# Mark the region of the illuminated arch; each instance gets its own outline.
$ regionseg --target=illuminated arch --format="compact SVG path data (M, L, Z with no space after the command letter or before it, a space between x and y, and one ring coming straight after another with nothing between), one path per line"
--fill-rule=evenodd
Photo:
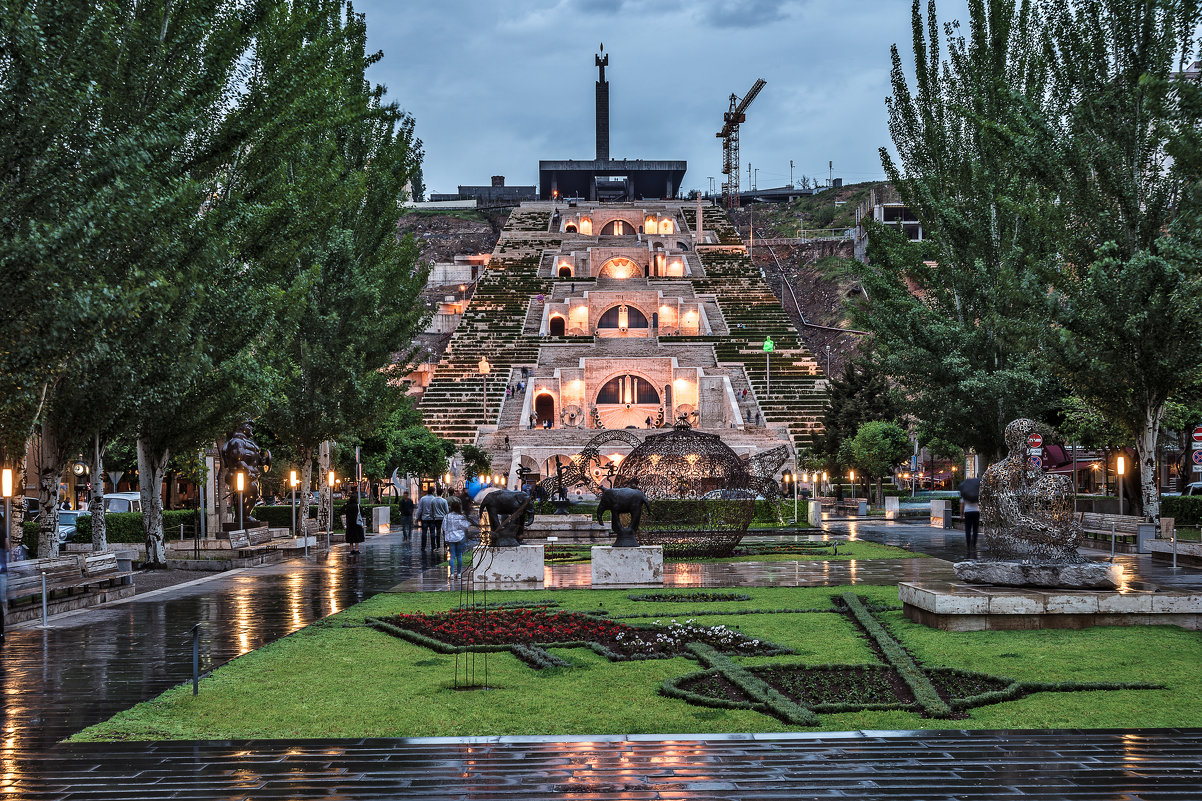
M614 257L605 262L602 266L599 272L599 277L605 277L619 279L623 279L632 278L640 275L642 271L637 264L630 259L625 257Z
M643 312L634 306L626 304L618 304L606 310L600 317L598 323L598 328L606 328L610 329L621 328L649 328L649 322ZM622 321L623 313L626 319Z
M597 405L616 404L660 404L660 397L655 387L654 383L643 377L630 373L626 373L612 378L603 384L598 392L596 400Z
M620 219L614 219L604 225L599 235L606 236L634 236L637 232L635 227L630 222Z

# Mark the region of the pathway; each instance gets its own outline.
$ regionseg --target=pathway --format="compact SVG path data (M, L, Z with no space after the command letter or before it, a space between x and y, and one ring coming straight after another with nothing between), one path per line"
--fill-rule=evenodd
M63 738L190 677L190 627L202 621L202 668L218 665L382 591L447 588L446 570L394 534L368 540L363 557L352 561L342 545L318 561L296 560L141 595L105 608L57 617L47 631L31 625L13 630L0 648L0 799L286 798L592 798L921 798L933 801L955 798L1202 799L1202 731L1046 732L864 732L787 736L575 738L509 738L451 742L433 740L186 742L55 745ZM800 586L876 583L947 576L951 565L940 558L889 562L778 562L668 566L667 583L673 586ZM853 526L857 536L955 559L962 558L962 535L918 525L869 522L831 525L833 529ZM1202 588L1202 571L1181 568L1176 572L1145 557L1119 557L1139 580ZM550 586L586 584L587 565L553 566Z

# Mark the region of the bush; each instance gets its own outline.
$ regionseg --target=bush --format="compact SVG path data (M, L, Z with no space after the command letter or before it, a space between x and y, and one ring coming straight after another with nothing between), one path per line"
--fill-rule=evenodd
M255 509L254 514L256 519L266 522L273 528L290 528L292 524L292 505L259 506ZM341 519L345 505L345 500L335 500L333 505L334 513L333 530L338 531L343 530ZM310 504L307 516L301 517L303 508L298 505L298 519L317 519L317 504ZM365 520L370 520L371 510L378 506L395 506L395 504L360 504ZM397 522L397 515L393 513L393 522Z
M142 512L114 513L106 513L106 540L110 543L121 543L140 544L145 542L145 535ZM180 524L185 525L185 536L192 536L197 523L195 510L164 510L163 515L164 538L168 540L178 538ZM76 523L77 533L74 541L80 543L90 542L92 534L91 515L78 517Z
M1202 496L1169 496L1161 499L1161 516L1174 518L1176 526L1196 526L1202 524Z
M24 521L22 531L22 543L26 549L29 558L36 558L38 541L38 523L30 521Z

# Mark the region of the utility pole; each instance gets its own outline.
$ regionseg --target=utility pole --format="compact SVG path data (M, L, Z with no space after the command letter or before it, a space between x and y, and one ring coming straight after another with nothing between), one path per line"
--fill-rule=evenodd
M752 182L752 186L753 190L758 190L758 168L755 168L754 172L754 176Z
M828 161L828 187L833 187L833 161Z
M714 182L716 178L712 176L708 176L707 179L709 183L709 195L712 197L715 191L715 186Z
M747 163L748 173L748 181L749 185L752 185L753 190L754 190L752 165L750 161Z
M790 188L794 188L793 178L794 162L791 158L790 163L790 175L789 184Z

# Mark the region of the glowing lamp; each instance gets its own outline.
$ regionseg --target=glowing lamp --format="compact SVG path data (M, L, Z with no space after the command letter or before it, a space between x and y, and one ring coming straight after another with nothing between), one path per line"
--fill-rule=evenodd
M236 472L236 490L239 492L243 492L245 488L245 474L241 471Z
M1119 476L1125 475L1125 457L1121 455L1117 457L1117 462L1116 471Z
M299 480L298 475L296 470L292 470L290 473L290 486L296 488L299 484Z
M10 468L4 468L0 475L0 495L5 498L11 498L13 494L13 470Z
M327 476L328 486L332 488L335 484L335 475L334 471L329 471Z

